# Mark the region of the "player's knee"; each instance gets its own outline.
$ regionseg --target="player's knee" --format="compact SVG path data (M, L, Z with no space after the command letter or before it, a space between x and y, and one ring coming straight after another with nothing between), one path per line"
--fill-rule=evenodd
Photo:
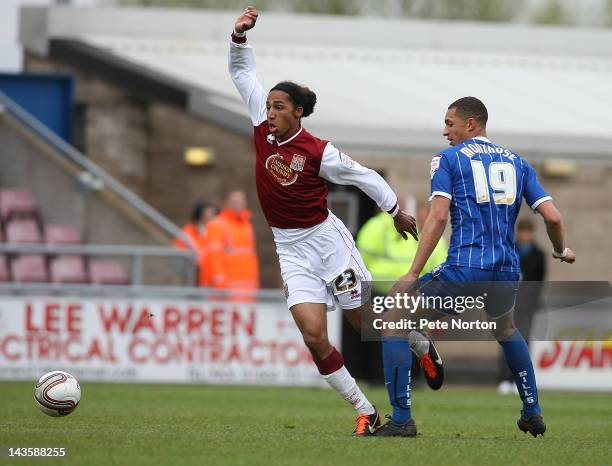
M505 325L499 326L496 329L492 329L491 331L496 340L499 342L503 341L509 338L514 332L517 328L512 324L510 323Z
M303 337L304 342L313 355L315 357L319 357L327 352L330 346L330 343L326 332L304 332Z
M490 321L495 323L495 327L491 329L491 333L498 342L505 340L511 336L515 332L516 328L514 320L514 315L513 311L512 311L498 318L492 319L490 317Z

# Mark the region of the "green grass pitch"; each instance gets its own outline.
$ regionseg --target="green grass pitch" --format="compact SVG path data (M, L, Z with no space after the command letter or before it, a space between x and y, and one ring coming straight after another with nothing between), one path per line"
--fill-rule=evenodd
M0 465L115 465L332 465L501 465L510 464L599 465L612 463L612 396L604 394L541 393L541 400L548 429L544 437L536 439L519 431L515 424L520 408L518 397L497 395L493 389L444 387L439 393L420 388L413 393L413 414L419 429L418 437L405 439L352 438L354 411L331 390L322 389L151 385L82 384L82 402L74 413L64 418L50 418L36 409L33 397L33 383L12 383L0 383L3 412L0 427L0 445L6 446L67 446L69 457L64 459L0 459ZM390 411L383 388L365 388L371 400L380 406L382 414Z

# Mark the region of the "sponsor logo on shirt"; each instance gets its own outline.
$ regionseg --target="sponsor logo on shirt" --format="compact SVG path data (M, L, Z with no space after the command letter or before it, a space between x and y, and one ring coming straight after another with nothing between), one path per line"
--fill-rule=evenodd
M272 154L267 159L265 165L267 170L276 181L283 186L288 186L294 183L297 179L298 175L287 163L281 155L277 154Z

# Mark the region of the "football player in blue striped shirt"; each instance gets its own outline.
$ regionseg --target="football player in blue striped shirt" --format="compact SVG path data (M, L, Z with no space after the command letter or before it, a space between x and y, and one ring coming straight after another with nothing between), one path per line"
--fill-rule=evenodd
M528 162L515 153L490 141L486 133L488 113L484 104L476 97L464 97L451 104L446 112L444 134L452 146L434 155L431 164L431 208L422 230L418 249L410 271L391 289L390 296L402 294L417 287L424 296L456 296L489 289L485 307L489 318L497 327L493 334L502 347L507 363L513 374L523 405L518 425L521 430L536 436L547 430L541 414L534 371L526 341L514 325L513 309L520 276L520 264L514 237L514 227L523 198L531 209L542 216L552 247L552 256L562 262L574 263L576 254L566 246L562 219L549 194L544 190ZM390 421L375 433L381 436L416 436L416 427L410 413L410 380L411 352L407 351L408 341L404 338L391 338L388 332L383 340L383 356L386 382L393 411ZM450 212L452 229L451 241L446 262L430 273L417 278L445 229ZM416 321L422 317L431 317L431 312L421 308L411 318ZM455 308L450 310L435 309L444 314L457 316L460 312Z

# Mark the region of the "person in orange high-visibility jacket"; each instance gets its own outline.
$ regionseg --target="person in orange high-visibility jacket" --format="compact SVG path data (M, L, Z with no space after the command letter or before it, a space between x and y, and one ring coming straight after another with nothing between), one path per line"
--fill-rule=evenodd
M188 246L180 237L174 240L174 246L180 249L188 249L189 246L197 252L198 280L198 285L202 287L212 287L212 275L208 262L209 245L208 234L208 224L218 213L218 208L214 205L200 199L194 206L191 215L191 221L184 226L182 230L190 244Z
M209 252L206 264L210 269L213 288L241 290L255 290L259 288L259 269L253 229L250 219L252 214L246 208L246 194L242 191L236 190L229 193L222 211L208 225L208 240Z

